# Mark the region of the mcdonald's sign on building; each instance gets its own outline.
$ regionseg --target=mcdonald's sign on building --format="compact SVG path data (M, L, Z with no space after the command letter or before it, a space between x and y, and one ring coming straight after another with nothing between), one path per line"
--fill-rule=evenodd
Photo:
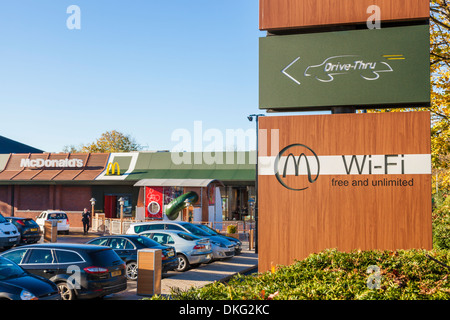
M118 163L116 162L112 163L111 161L110 163L108 163L106 170L106 175L116 175L120 176L120 167Z
M259 271L264 272L277 265L287 265L328 248L335 248L341 251L381 249L386 250L409 249L415 248L432 249L431 204L431 165L430 112L410 112L406 113L381 113L260 117L258 130L266 130L267 137L279 137L273 140L259 139L258 198L259 202L258 234L259 258ZM270 135L271 130L278 130L278 135Z

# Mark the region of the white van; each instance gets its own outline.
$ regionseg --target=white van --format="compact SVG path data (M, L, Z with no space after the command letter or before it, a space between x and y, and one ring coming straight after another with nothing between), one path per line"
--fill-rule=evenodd
M15 226L4 218L2 214L0 214L0 247L8 249L17 244L20 242L20 234Z

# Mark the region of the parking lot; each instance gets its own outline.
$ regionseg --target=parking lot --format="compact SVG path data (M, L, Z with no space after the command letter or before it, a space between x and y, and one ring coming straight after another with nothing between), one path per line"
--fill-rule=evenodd
M243 241L242 253L226 260L217 261L207 264L203 264L197 267L184 272L169 271L163 274L161 285L161 294L166 295L171 294L171 288L177 288L185 290L191 287L200 287L216 281L225 281L237 273L244 273L255 272L257 269L258 258L254 251L248 250L248 242ZM73 228L68 235L58 234L57 243L84 243L95 237L101 236L102 234L91 232L86 235L80 230ZM108 295L103 298L106 300L139 300L145 296L137 295L137 281L127 281L127 290L122 292Z

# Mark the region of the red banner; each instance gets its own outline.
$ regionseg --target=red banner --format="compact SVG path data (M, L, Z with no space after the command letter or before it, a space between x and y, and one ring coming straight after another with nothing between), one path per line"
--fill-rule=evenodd
M158 219L162 219L163 215L163 187L145 187L145 198L146 214L146 218Z

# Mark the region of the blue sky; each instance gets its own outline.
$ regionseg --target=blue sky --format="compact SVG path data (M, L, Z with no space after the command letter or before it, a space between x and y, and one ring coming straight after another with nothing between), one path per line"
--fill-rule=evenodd
M106 131L115 129L134 137L137 142L151 150L170 150L177 143L170 140L173 131L181 128L194 132L194 121L202 121L203 130L211 128L220 130L225 134L226 129L255 129L255 123L247 121L247 115L260 112L258 108L258 38L266 35L258 30L258 0L41 0L0 0L0 85L1 135L50 152L61 152L64 146L84 144L93 141ZM81 10L81 30L69 30L65 21L72 15L65 12L70 5L77 5Z

